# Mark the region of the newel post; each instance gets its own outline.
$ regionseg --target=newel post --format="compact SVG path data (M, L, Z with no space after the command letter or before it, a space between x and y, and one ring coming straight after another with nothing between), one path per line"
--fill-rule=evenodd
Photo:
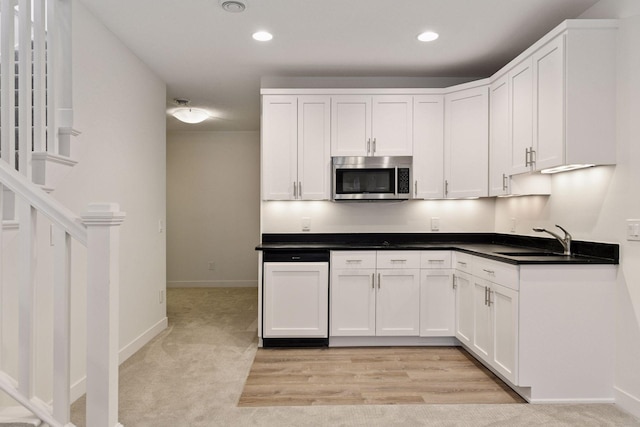
M87 228L87 339L86 420L89 427L112 427L121 426L118 422L118 405L119 301L119 226L124 221L125 213L119 211L119 205L114 203L97 203L88 205L88 212L82 215L82 219Z

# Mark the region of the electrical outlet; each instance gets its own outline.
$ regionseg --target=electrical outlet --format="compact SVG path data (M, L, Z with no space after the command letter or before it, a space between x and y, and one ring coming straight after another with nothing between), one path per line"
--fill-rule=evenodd
M302 231L310 231L311 229L311 218L309 217L302 217L301 219L301 223Z
M510 232L515 232L516 230L516 218L511 218L510 223Z
M213 271L215 270L215 262L211 261L209 262L208 263L208 270Z
M161 233L164 231L164 227L163 220L160 219L158 222L158 232Z
M437 217L432 217L431 220L431 231L439 231L440 229L440 219Z
M640 241L640 219L628 219L627 222L627 240L632 241Z
M161 305L164 301L164 290L160 290L159 293L159 302Z

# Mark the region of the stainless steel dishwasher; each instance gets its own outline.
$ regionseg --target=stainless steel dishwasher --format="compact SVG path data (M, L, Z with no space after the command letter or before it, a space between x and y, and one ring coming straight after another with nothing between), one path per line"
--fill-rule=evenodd
M296 252L282 251L265 251L263 257L263 281L262 334L264 347L295 347L328 346L329 298L329 251L302 251Z

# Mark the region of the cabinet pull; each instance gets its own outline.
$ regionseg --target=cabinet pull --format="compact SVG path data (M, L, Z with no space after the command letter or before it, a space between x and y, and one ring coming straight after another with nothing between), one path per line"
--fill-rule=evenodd
M454 273L452 276L452 288L455 290L457 287L456 279L457 279L456 275Z
M508 177L507 175L503 173L503 178L502 176L503 183L502 188L505 193L508 189Z
M486 269L483 269L483 271L490 275L495 275L495 271Z
M371 275L371 281L372 289L375 289L375 275L373 272Z
M293 195L294 199L297 199L297 186L295 180L293 183Z
M371 138L368 138L367 140L367 144L366 153L369 154L370 152L371 142Z
M391 259L390 261L393 263L406 263L407 261L407 259Z
M488 305L488 298L489 300L488 293L488 287L485 286L485 305Z
M376 138L373 139L372 150L372 154L374 155L376 151Z
M363 261L360 259L347 259L346 262L350 264L353 263L360 263Z
M530 148L526 147L528 148L525 148L525 165L526 167L531 166L530 157Z
M536 153L537 155L536 151L531 148L530 151L530 165L533 167L537 159L536 160L536 156L537 158Z
M444 191L446 197L448 194L448 180L445 180L445 186Z
M299 198L302 198L302 188L301 181L298 181L298 194Z
M489 289L488 290L487 306L490 307L493 303L493 302L491 298L491 294L494 292Z
M417 197L418 187L418 182L416 179L414 186L414 197Z
M444 263L444 259L429 259L428 262L431 263ZM460 261L459 263L461 263Z
M381 285L381 276L379 272L378 274L378 289L380 289Z
M457 263L464 267L468 266L467 265L467 263L462 261L457 261Z

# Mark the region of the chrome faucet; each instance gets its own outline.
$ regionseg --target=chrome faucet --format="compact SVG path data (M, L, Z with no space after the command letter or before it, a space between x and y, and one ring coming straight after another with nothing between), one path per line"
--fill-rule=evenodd
M558 225L554 225L565 233L564 239L557 234L553 232L540 227L534 227L532 231L541 232L545 232L551 235L557 239L562 245L564 250L564 255L571 255L571 246L572 236L562 227Z

